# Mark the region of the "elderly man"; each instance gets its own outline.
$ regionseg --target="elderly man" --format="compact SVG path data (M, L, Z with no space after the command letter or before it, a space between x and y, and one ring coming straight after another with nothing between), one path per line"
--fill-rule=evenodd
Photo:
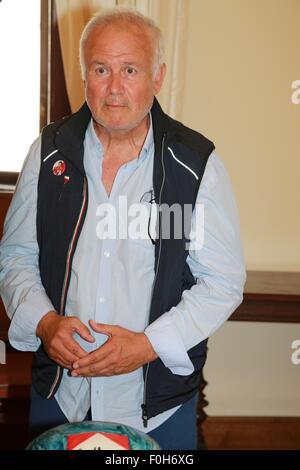
M0 250L1 292L8 314L12 318L9 334L10 343L17 349L34 351L30 425L38 430L67 422L79 422L86 419L120 422L144 431L156 439L163 449L196 449L196 404L200 375L205 362L207 338L222 324L241 302L245 276L236 208L228 176L210 141L164 114L155 97L162 85L166 71L164 63L161 33L152 21L135 12L113 10L97 15L86 26L81 39L81 64L87 103L74 115L46 127L32 146L23 168L7 218ZM144 236L137 236L140 230L124 230L124 199L130 219L132 206L139 204L148 211L148 220L138 219ZM162 208L175 206L192 209L183 215L189 230L178 236L176 224ZM105 228L102 215L108 207L114 209L121 232ZM204 217L197 217L197 206L203 207ZM170 231L164 230L168 218Z

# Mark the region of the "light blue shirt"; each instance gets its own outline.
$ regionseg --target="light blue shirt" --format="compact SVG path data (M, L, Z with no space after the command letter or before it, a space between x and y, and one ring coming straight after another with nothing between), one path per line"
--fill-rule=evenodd
M136 332L144 331L163 363L175 374L188 375L194 370L187 351L213 333L241 303L245 274L243 257L240 239L238 217L230 182L223 164L214 151L209 158L196 201L204 206L204 243L201 249L190 249L187 261L197 282L190 290L185 291L179 304L148 326L152 284L154 279L154 246L149 237L142 239L103 238L105 228L101 222L99 208L108 203L119 214L120 196L126 197L128 207L143 200L143 195L152 189L152 176L154 152L152 124L142 150L137 158L121 166L116 177L109 197L101 181L103 156L102 146L96 135L91 121L86 133L84 145L84 162L89 188L89 203L86 218L73 260L70 284L66 304L66 315L76 315L88 326L88 320L122 326ZM8 314L12 320L9 331L10 342L17 349L34 352L39 347L40 341L35 334L37 324L47 312L54 309L42 286L38 265L38 247L36 237L36 217L37 183L40 165L40 137L32 146L23 168L5 223L3 238L0 245L0 292ZM131 373L109 377L77 378L71 377L64 371L62 382L55 397L69 422L81 421L91 406L93 420L114 421L133 426L144 431L141 415L143 388L142 367ZM177 407L150 419L147 432L160 425L176 411ZM78 341L85 350L90 351L100 346L106 340L106 336L92 332L97 341L91 345L77 336ZM197 231L196 218L193 214L191 235Z

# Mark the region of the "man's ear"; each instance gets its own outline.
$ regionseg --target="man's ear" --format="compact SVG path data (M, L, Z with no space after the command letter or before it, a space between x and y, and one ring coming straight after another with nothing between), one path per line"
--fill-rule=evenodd
M166 64L162 64L159 68L159 69L154 79L153 84L154 91L154 95L158 94L163 84L164 79L166 74L167 69Z

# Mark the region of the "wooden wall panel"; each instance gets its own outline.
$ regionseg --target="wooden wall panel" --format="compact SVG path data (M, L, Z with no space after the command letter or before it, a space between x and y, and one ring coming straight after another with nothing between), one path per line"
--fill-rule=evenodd
M6 192L0 192L0 238L2 237L3 231L3 225L6 213L8 209L12 197L12 193ZM5 312L5 311L1 298L0 299L0 340L6 340L7 338L7 331L9 324L9 320Z
M286 417L208 417L203 425L203 430L208 450L300 450L300 418Z

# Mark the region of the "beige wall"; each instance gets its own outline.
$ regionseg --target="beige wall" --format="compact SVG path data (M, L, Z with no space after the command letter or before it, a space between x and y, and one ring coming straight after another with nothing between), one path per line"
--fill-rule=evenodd
M300 364L296 365L292 363L291 356L296 349L292 349L292 342L296 339L300 340L300 325L232 322L227 322L209 341L209 348L208 359L204 372L208 385L205 392L210 405L205 409L208 415L219 416L300 416Z
M299 140L300 106L291 103L291 83L300 77L299 56L300 30L299 26L300 4L299 0L190 0L188 62L186 73L187 77L183 118L186 123L201 131L215 141L218 152L225 163L232 179L240 212L241 225L247 268L263 270L285 270L296 271L300 269L300 219L299 215L300 197L300 147Z
M190 0L188 61L183 118L186 123L202 132L214 140L219 154L224 161L232 180L239 208L247 269L296 271L300 269L300 189L300 145L299 140L300 106L291 103L291 83L300 78L299 54L300 34L300 0ZM206 411L210 415L229 415L300 416L300 365L296 366L291 363L291 344L294 339L300 339L300 325L293 325L227 322L209 341L209 351L205 374L209 384L205 393L210 404Z

